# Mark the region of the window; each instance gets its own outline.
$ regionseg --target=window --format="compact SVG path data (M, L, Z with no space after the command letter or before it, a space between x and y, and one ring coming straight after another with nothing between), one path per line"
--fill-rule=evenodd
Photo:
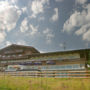
M10 57L10 55L7 56Z
M26 62L26 65L33 65L33 62Z
M73 66L73 69L80 69L80 65L79 64L75 64L71 66Z
M35 65L42 65L42 62L38 61L39 62L34 62Z
M72 65L66 65L66 69L72 69Z
M17 55L20 56L22 56L22 54Z
M56 64L55 61L46 61L46 65L47 64L53 65Z
M6 55L1 56L4 58L5 56Z
M16 55L11 55L14 57L16 57Z

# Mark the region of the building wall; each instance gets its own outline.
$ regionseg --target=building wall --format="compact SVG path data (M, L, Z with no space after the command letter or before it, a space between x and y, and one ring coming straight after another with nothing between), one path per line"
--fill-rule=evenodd
M67 64L63 65L50 65L36 66L27 66L27 69L31 69L44 70L74 70L85 69L85 64Z
M44 70L72 70L81 69L85 69L85 58L81 58L79 53L72 53L74 54L68 53L64 53L66 54L57 54L53 55L35 56L27 59L15 60L5 60L1 61L1 65L7 68L9 65L14 65L12 67L15 65L19 66L20 68L25 67L22 69L26 68L24 69L29 69Z

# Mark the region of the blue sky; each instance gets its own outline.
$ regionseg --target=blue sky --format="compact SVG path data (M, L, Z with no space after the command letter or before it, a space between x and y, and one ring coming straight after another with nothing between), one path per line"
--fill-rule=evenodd
M19 44L32 46L39 50L41 52L63 51L64 50L63 48L65 45L66 49L67 50L84 48L89 48L90 46L90 1L88 0L0 0L0 48L2 48L11 44Z

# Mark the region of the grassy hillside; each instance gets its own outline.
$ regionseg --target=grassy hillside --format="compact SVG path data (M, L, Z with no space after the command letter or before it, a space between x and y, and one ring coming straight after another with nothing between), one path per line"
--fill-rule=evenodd
M23 77L16 77L7 76L3 77L0 77L0 90L90 90L90 79L71 79L61 78L63 79L59 78L37 78Z

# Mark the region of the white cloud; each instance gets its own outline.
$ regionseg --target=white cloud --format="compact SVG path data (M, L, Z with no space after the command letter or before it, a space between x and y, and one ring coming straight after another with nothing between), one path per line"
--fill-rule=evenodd
M10 2L14 4L18 2L18 0L10 0Z
M90 41L90 27L88 31L84 33L82 37L83 37L83 41L84 40Z
M64 24L63 31L65 31L69 32L73 30L74 30L74 28L85 24L83 23L86 23L85 20L84 20L87 13L85 11L81 12L79 12L75 11L70 17Z
M59 17L58 12L58 8L54 8L54 14L51 18L52 21L57 21Z
M44 5L49 3L49 0L35 0L31 3L33 4L30 6L33 14L32 15L31 17L34 18L39 14L44 12Z
M88 31L88 30L90 27L90 23L85 25L84 25L74 33L77 35L81 35Z
M21 45L27 45L27 43L25 41L21 40L19 41L17 41L16 44Z
M63 2L65 0L54 0L57 2Z
M77 4L85 4L87 1L88 0L75 0Z
M49 45L52 41L52 38L54 38L54 35L48 27L47 29L43 31L43 35L44 34L46 38L46 41Z
M27 11L27 7L23 7L22 10L24 12L26 12Z
M40 53L45 53L45 51L40 50Z
M65 31L69 33L73 31L76 35L81 35L83 40L85 40L90 41L89 37L90 33L90 4L89 4L85 6L81 12L77 11L74 12L70 17L64 24L63 29L63 31ZM78 29L75 28L80 28Z
M20 41L13 42L7 41L5 42L6 46L13 44L23 45L27 45L27 43L23 40L18 40Z
M24 18L24 19L21 24L20 29L21 32L25 32L29 29L28 26L28 22L27 18Z
M30 35L32 35L32 36L36 34L38 31L38 26L34 26L31 24L30 23L30 28L31 30Z
M62 43L60 43L59 46L62 47L65 45Z
M21 14L21 12L20 10L15 4L11 4L11 1L0 1L0 43L4 41L6 36L6 31L8 31L8 32L12 30L13 28L14 30L14 26L15 27L18 20ZM13 0L13 1L14 1L15 0Z
M13 5L6 1L0 1L0 30L5 30L9 31L13 29L15 27L18 20L21 14L21 12L18 7Z
M51 30L47 28L47 29L43 31L44 34L48 34L50 31Z
M6 46L13 44L10 42L10 41L6 41Z
M32 35L32 36L36 34L37 32L38 34L38 26L35 26L31 24L28 25L28 19L26 17L22 22L20 27L20 31L23 33L27 32L25 31L29 32L25 35Z

